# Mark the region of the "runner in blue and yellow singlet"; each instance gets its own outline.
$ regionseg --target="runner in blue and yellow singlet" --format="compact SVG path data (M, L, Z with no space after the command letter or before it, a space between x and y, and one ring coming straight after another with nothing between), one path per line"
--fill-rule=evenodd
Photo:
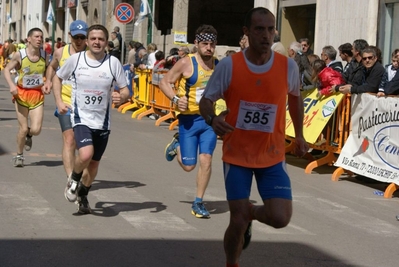
M53 58L46 72L46 81L43 88L48 89L52 88L52 81L57 69L62 67L70 56L76 53L87 50L86 41L88 25L83 20L76 20L71 23L69 34L71 43L63 47L57 49L54 53ZM62 132L63 140L62 156L64 168L67 176L72 172L75 159L75 154L76 146L71 121L70 111L66 112L66 114L59 114L58 109L55 109L55 114L58 118ZM66 105L71 105L72 84L70 79L63 81L61 92L53 90L55 101L67 109Z
M4 70L4 76L10 88L10 92L15 100L15 104L19 126L19 130L17 136L17 154L13 159L13 163L15 167L24 167L23 149L29 151L32 146L32 136L36 136L40 134L42 126L43 116L43 112L44 94L49 94L51 90L42 90L43 79L46 68L46 54L41 48L43 41L43 31L38 28L34 28L28 31L27 42L27 47L16 52ZM18 74L17 85L9 72L13 69L17 69ZM28 115L30 119L30 124L28 127Z
M212 25L202 25L197 29L194 43L197 46L198 50L195 54L191 54L179 60L160 82L160 88L166 96L172 100L180 114L178 115L179 125L179 132L174 135L172 142L168 144L165 150L165 156L168 161L172 161L176 155L181 167L188 172L195 169L197 162L197 155L199 150L199 160L200 164L197 176L197 184L196 197L192 205L192 209L191 213L198 218L209 218L210 214L206 209L202 202L204 194L210 179L211 169L212 155L216 146L216 142L217 138L212 128L205 121L200 114L198 105L206 85L218 61L214 56L217 37L217 32ZM177 95L171 85L180 79Z

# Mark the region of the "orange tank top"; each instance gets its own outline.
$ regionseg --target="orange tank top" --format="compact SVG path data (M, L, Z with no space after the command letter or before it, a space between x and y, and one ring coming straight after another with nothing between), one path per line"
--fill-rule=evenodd
M272 166L284 160L285 158L285 132L286 100L288 89L288 61L286 57L274 52L274 60L271 69L265 73L255 74L247 67L243 53L241 52L232 55L232 77L230 85L224 94L226 105L230 110L225 121L236 128L233 132L223 137L223 161L232 164L252 168L262 168Z

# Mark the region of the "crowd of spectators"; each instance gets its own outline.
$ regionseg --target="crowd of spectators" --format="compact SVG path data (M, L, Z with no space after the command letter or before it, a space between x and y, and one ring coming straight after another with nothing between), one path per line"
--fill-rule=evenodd
M319 55L313 52L309 38L302 38L291 43L286 50L281 42L277 29L271 50L294 59L298 65L300 73L301 90L305 91L316 88L320 89L323 95L330 94L334 92L349 93L362 93L367 92L376 94L380 97L386 95L399 95L399 75L395 76L399 65L399 49L395 49L392 54L391 63L385 67L382 65L381 50L375 46L370 46L366 40L360 39L354 40L352 44L348 42L340 45L337 50L332 45L324 45ZM186 45L172 48L169 52L159 51L156 44L150 43L145 47L141 42L131 41L126 44L126 52L122 63L130 65L133 73L135 68L160 70L169 69L180 59L191 53L195 53L195 45L191 50ZM111 33L107 52L122 61L121 54L125 46L117 25ZM0 48L4 67L15 52L24 47L24 39L19 42L8 39ZM43 47L47 54L52 54L54 50L52 46L53 40L49 36L45 41ZM248 45L248 38L244 35L240 37L238 44L243 51ZM59 36L54 44L55 50L65 44ZM238 51L228 50L224 55L229 55ZM337 60L338 54L341 60Z

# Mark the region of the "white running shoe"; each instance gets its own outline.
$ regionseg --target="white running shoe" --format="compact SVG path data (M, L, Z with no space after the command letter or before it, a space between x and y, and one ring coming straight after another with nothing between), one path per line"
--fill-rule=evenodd
M70 202L75 202L77 199L77 194L78 182L74 181L71 177L70 175L68 178L67 185L65 189L64 194L65 198Z
M12 159L14 167L24 167L24 156L22 155L18 155L12 158Z

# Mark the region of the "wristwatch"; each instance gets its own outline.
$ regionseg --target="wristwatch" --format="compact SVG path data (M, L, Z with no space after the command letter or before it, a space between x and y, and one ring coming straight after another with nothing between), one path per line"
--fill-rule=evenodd
M205 122L210 126L212 126L213 119L217 116L214 114L210 115L209 114L206 118Z
M180 98L176 95L172 98L172 102L176 105L178 105L178 102Z

